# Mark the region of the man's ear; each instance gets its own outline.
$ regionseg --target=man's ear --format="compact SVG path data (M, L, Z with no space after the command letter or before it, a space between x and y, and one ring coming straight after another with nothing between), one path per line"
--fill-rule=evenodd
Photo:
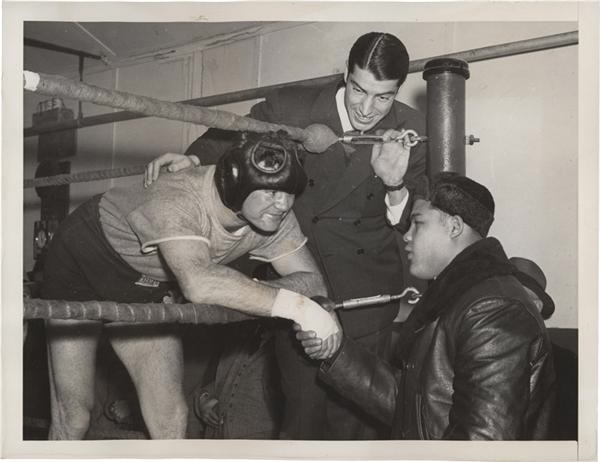
M348 73L349 75L348 66L348 61L346 61L346 64L344 74L344 82L347 83L348 81Z
M462 218L458 215L450 215L448 221L450 236L452 238L456 238L462 235L465 229L465 224Z

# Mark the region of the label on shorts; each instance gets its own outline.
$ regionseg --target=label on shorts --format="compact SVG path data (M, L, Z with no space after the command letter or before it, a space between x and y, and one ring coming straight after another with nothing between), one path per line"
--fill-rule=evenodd
M134 283L139 286L148 287L152 287L154 288L159 287L160 283L146 275L142 275L138 281Z

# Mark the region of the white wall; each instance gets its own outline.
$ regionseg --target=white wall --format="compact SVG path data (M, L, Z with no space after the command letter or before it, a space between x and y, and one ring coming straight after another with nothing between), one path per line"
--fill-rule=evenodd
M577 46L546 51L470 64L471 76L467 83L467 133L481 137L481 143L467 147L467 174L487 185L494 194L497 204L497 220L491 232L502 241L509 256L517 255L534 259L544 270L548 279L548 290L556 302L557 311L548 324L554 327L577 327L577 73ZM313 23L271 32L252 38L186 54L164 61L139 64L86 76L86 82L169 100L178 100L330 74L343 71L348 50L357 36L372 30L395 33L404 41L413 60L485 46L575 30L575 23L488 23ZM78 134L79 152L73 163L73 171L141 164L165 151L182 151L204 128L152 118L81 129ZM40 217L35 194L30 191L25 194L24 269L32 268L31 246L33 221ZM420 73L409 76L399 95L400 99L416 107L425 108L425 83ZM110 185L110 181L71 185L73 203ZM33 176L35 138L25 140L25 177ZM26 93L25 98L25 126L31 126L31 114L39 97ZM243 102L221 108L246 114L252 102ZM85 115L107 110L84 106ZM139 176L113 182L140 181Z

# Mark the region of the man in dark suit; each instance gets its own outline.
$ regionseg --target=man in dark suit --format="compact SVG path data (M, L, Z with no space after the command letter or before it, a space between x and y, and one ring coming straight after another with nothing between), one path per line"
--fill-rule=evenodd
M303 164L309 179L307 189L297 198L294 209L309 246L327 282L329 297L336 301L385 293L398 293L403 289L402 266L395 228L404 222L403 211L408 209L409 189L426 170L426 153L423 144L411 149L405 142L393 142L411 129L422 135L425 130L424 117L414 109L394 99L408 72L409 56L402 42L390 33L371 32L358 38L350 52L344 79L336 83L312 87L288 87L273 93L251 109L250 116L257 119L304 128L315 123L327 125L339 136L348 131L382 135L385 142L371 146L334 144L321 154L304 154ZM325 388L317 380L318 363L303 356L289 329L282 329L276 336L276 353L282 376L285 405L281 439L376 439L382 436L378 424L356 407ZM393 303L339 313L344 332L371 351L385 358L393 321L398 312L398 305ZM166 154L149 164L146 174L147 184L156 179L160 166L171 163L171 171L201 163L215 163L231 140L232 134L217 130L210 130L187 149L188 157Z

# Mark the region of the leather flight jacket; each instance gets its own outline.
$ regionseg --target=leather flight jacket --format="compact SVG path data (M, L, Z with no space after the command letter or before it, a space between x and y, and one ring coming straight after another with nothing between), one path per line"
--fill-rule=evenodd
M516 278L511 274L491 277L480 282L461 294L435 319L422 327L401 360L394 365L385 362L346 337L336 355L321 364L320 378L345 397L355 402L363 409L390 426L392 439L525 440L548 439L556 384L550 340L542 319L530 296Z

